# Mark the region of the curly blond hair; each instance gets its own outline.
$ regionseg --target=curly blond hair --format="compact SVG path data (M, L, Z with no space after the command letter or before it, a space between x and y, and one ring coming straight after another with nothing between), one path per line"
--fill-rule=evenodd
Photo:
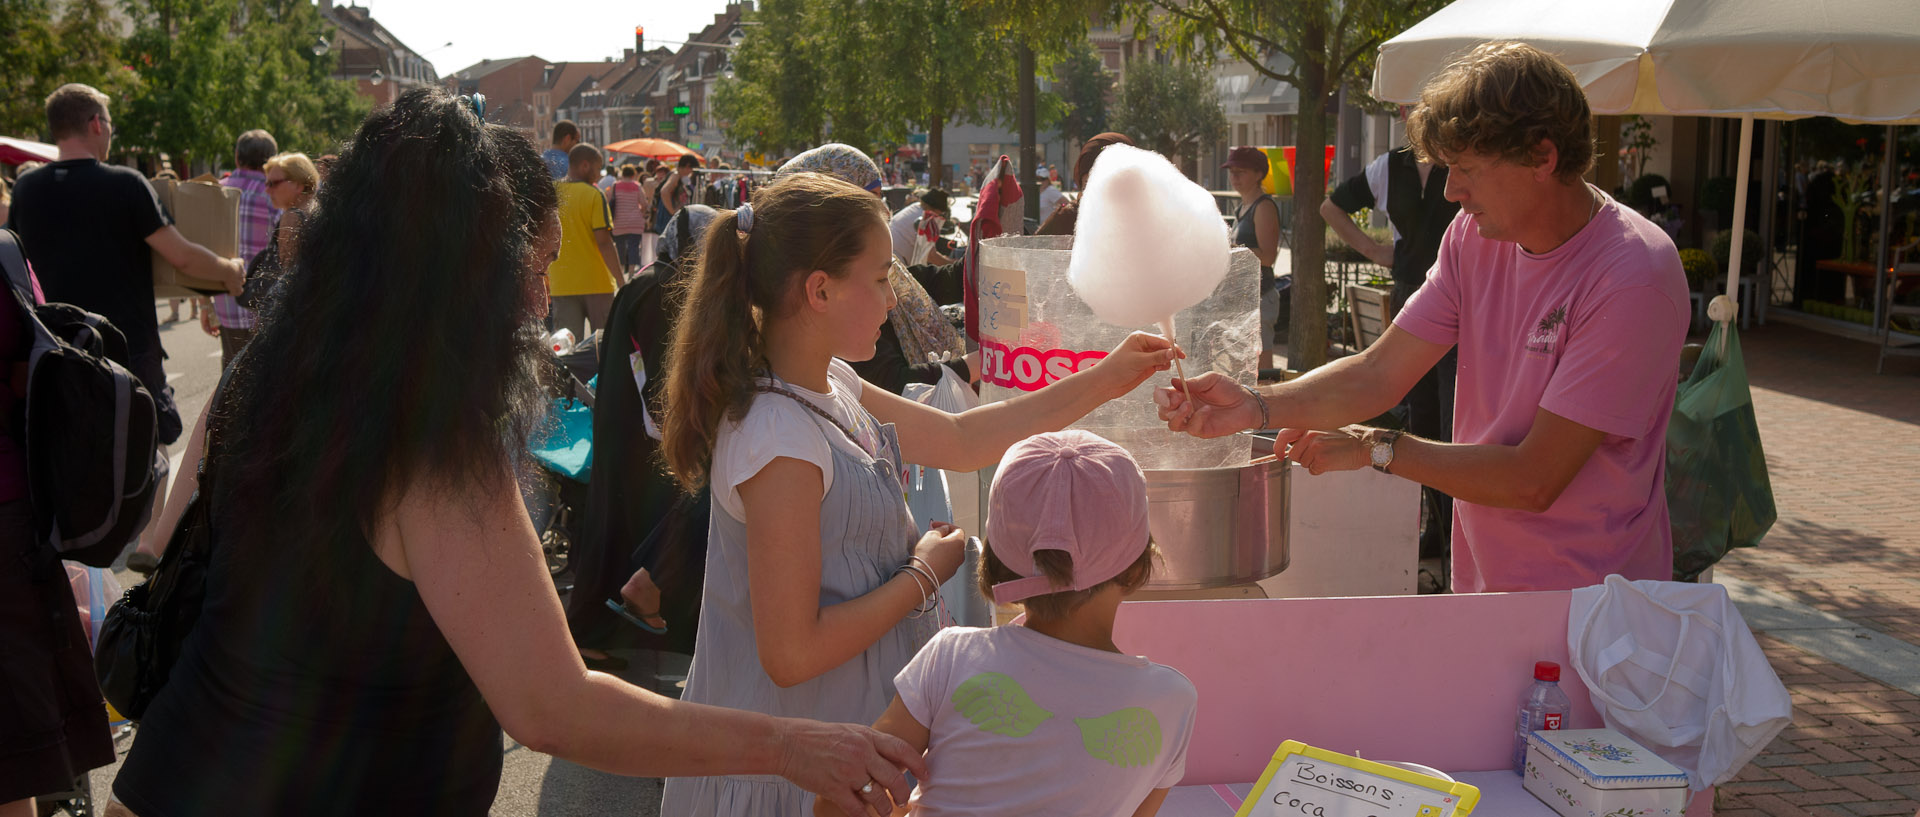
M1423 88L1420 102L1407 117L1407 141L1421 160L1445 165L1450 157L1469 151L1532 168L1544 162L1538 146L1543 138L1553 144L1558 154L1555 176L1568 184L1579 180L1593 165L1595 154L1594 126L1588 102L1574 74L1554 56L1523 42L1499 41L1482 44L1440 72Z

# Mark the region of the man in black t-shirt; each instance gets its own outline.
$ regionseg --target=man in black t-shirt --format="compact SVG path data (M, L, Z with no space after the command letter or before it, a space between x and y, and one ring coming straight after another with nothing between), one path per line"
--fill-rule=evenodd
M65 84L46 100L49 129L59 151L59 159L18 179L7 226L17 232L49 302L65 302L105 316L126 336L134 373L154 396L159 414L159 439L169 445L180 436L183 426L162 366L163 353L158 332L150 253L156 252L186 274L226 283L231 293L238 294L245 277L240 259L224 258L185 238L172 226L148 181L135 170L104 164L114 134L106 95L84 84Z
M1321 215L1337 235L1375 262L1390 267L1394 285L1390 300L1394 314L1421 288L1435 263L1442 238L1460 207L1445 197L1448 168L1419 162L1410 149L1404 147L1379 156L1362 172L1341 183L1321 205ZM1450 351L1408 393L1403 402L1408 408L1408 430L1418 437L1441 441L1451 441L1457 351ZM1443 565L1450 557L1452 499L1432 488L1423 488L1429 512L1421 534L1420 554L1423 559L1437 559ZM1365 208L1386 212L1396 236L1390 249L1361 232L1349 215ZM1443 589L1447 583L1436 574L1428 589ZM1403 122L1408 108L1403 105L1401 115Z

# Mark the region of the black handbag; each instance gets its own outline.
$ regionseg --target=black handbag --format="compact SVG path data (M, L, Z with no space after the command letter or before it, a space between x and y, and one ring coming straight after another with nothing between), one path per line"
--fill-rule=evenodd
M214 541L211 507L215 430L218 411L210 412L204 453L197 467L198 484L155 570L146 581L129 589L106 613L94 652L95 672L104 698L122 715L137 722L164 686L186 640L200 616L206 593L206 582ZM225 391L225 374L212 399L216 402Z

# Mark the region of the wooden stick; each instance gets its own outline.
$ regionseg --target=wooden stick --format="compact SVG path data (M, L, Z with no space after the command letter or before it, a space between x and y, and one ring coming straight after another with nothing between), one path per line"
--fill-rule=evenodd
M1169 317L1160 322L1160 326L1169 341L1173 343L1176 351L1173 361L1177 375L1182 382L1182 390L1191 405L1193 400L1178 350L1178 343L1173 331L1174 321Z

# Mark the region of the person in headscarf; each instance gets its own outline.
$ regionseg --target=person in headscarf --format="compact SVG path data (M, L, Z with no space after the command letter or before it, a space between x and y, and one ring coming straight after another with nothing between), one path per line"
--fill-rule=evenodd
M898 394L910 383L937 384L948 368L968 383L977 382L976 367L969 365L961 336L926 289L902 264L895 263L889 276L897 301L882 332L873 359L850 364L864 380ZM882 174L875 162L857 147L831 142L804 152L782 165L775 174L775 182L798 173L813 172L838 178L880 196Z
M587 661L617 668L622 661L604 651L636 647L692 652L704 571L709 503L705 494L689 495L658 466L667 351L680 311L680 293L690 260L718 212L706 205L690 204L677 211L662 229L659 259L621 287L614 299L603 343L594 415L595 464L590 474L581 529L570 555L576 582L567 607L568 626Z
M683 208L670 219L661 238L660 247L660 260L677 263L682 257L696 248L708 225L718 213L707 205L693 204Z

